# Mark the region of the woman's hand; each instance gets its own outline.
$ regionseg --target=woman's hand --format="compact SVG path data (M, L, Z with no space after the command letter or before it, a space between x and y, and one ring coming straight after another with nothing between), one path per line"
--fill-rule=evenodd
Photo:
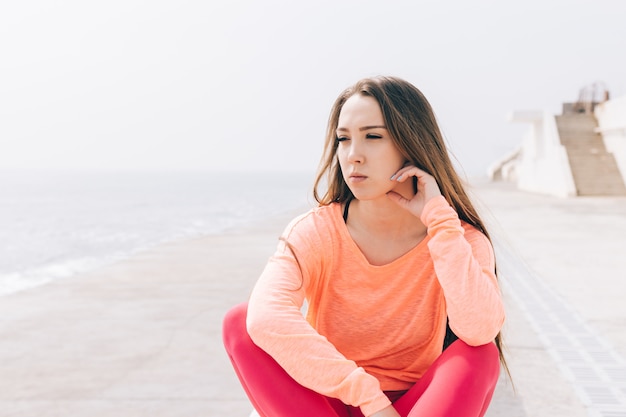
M417 188L417 192L412 198L406 198L394 191L390 191L387 195L390 199L394 201L399 205L409 211L417 217L420 217L425 205L429 200L438 196L442 195L438 185L434 177L422 170L412 165L409 165L402 168L391 177L391 181L403 182L414 177L418 179Z
M391 404L389 406L380 411L373 414L369 417L400 417L400 415Z

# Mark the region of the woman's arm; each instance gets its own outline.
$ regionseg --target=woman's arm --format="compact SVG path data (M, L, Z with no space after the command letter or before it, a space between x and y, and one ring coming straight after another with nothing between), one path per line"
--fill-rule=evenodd
M430 239L428 245L434 264L435 271L444 293L450 327L459 338L471 345L481 345L493 341L504 321L504 309L495 273L495 261L492 245L485 235L472 227L464 228L461 223L455 210L450 206L442 195L436 180L426 172L414 166L406 166L393 175L392 180L402 182L414 177L418 179L418 192L410 198L406 198L394 192L388 193L389 198L416 216L427 228Z
M422 214L422 221L427 225L430 238L428 245L434 265L435 271L444 293L450 327L459 338L471 345L480 345L492 342L503 325L505 313L502 300L495 273L495 260L492 245L486 236L471 226L463 227L456 213L443 197L437 197L427 203Z
M249 301L247 324L248 331L253 341L272 356L298 383L323 395L341 399L344 403L360 407L366 416L390 406L388 398L384 395L376 378L368 374L354 362L344 357L325 337L321 335L305 320L300 310L304 300L307 286L315 284L315 280L330 266L325 263L328 252L332 252L332 242L321 241L317 232L319 225L305 223L288 228L276 252L270 259L254 288ZM285 242L290 241L289 247Z

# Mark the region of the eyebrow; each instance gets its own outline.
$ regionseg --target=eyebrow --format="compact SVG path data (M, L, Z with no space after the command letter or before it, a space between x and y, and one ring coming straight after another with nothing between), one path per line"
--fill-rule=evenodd
M386 126L382 125L373 125L371 126L364 126L359 128L359 131L362 131L374 129L387 129ZM339 127L335 130L340 131L348 131L349 129L343 127Z

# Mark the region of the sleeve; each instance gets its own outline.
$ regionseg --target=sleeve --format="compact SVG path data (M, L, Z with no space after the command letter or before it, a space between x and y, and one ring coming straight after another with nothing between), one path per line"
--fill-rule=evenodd
M381 390L378 380L367 373L353 361L346 358L323 336L318 333L306 320L301 312L307 286L312 285L329 265L325 265L332 250L332 242L323 242L316 226L307 221L300 221L289 226L282 236L275 254L270 258L252 292L248 306L247 328L252 340L275 359L296 382L323 395L339 399L348 404L359 407L366 417L392 404Z
M458 337L469 345L478 346L493 341L503 325L505 314L502 299L495 272L495 258L492 245L488 238L476 228L464 229L455 210L450 206L442 195L428 201L422 213L421 220L427 226L430 239L428 246L434 265L435 272L442 287L445 299L450 328Z

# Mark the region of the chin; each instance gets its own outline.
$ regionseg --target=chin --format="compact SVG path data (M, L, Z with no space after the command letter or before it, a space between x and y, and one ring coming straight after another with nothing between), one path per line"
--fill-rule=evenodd
M353 195L355 199L362 201L370 201L379 199L384 198L386 198L386 193L374 192L369 192L362 190L351 190Z

